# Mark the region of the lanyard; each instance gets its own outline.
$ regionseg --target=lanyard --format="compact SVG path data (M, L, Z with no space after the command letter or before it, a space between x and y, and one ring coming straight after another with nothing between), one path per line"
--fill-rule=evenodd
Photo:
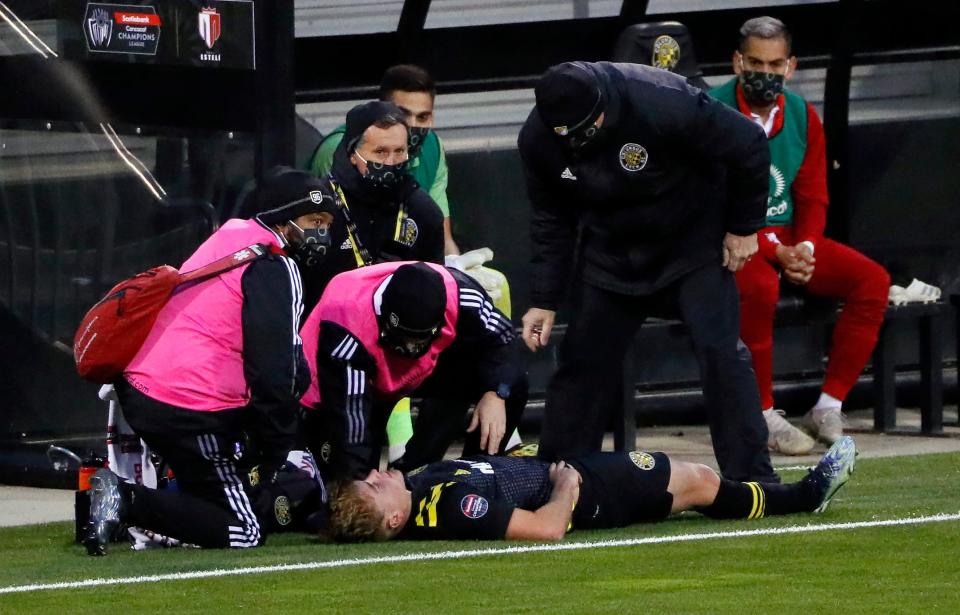
M329 181L335 193L335 200L338 207L343 214L357 267L361 267L374 264L374 260L359 238L358 228L350 215L346 197L340 186L331 177ZM394 233L394 241L399 241L407 218L406 203L401 203L398 211Z

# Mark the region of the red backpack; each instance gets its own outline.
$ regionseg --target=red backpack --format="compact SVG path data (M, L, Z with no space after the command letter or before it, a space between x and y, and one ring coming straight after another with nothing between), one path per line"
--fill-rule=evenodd
M272 253L283 253L276 245L254 244L192 271L181 274L176 268L166 265L152 268L120 282L86 313L76 331L73 348L78 373L85 379L101 384L111 383L119 377L146 340L160 311L177 288L188 283L197 283Z

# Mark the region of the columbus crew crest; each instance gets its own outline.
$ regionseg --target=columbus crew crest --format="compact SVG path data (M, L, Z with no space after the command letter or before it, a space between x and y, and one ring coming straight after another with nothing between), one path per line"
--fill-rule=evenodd
M619 158L621 166L627 171L634 172L642 170L646 165L648 158L648 153L644 147L635 143L625 143L622 147L619 153Z
M677 64L680 58L680 48L678 42L672 37L668 35L661 35L654 41L651 61L651 65L657 68L668 70L672 70Z
M417 223L411 218L404 218L400 224L400 226L397 241L403 245L411 248L415 243L419 235L419 229Z
M201 38L203 39L208 49L212 49L219 38L221 33L221 17L215 8L202 8L198 16L198 27Z
M276 498L274 502L274 512L277 523L281 526L288 526L292 521L292 515L290 503L287 496L281 495Z
M639 469L647 471L654 469L655 465L655 459L649 453L643 452L635 452L637 451L628 453L631 460Z

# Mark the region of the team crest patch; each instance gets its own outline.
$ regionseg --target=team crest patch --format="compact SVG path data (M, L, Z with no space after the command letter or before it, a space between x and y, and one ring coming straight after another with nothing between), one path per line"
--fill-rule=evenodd
M398 242L408 247L412 247L415 243L419 234L418 224L411 218L404 218L401 224L399 235Z
M633 172L642 170L645 166L648 160L648 154L646 149L641 145L634 143L625 143L622 147L619 153L619 158L621 165L625 170Z
M310 191L309 195L312 202L316 204L321 204L323 199L323 195L320 191L314 190L316 191Z
M644 452L630 452L629 456L631 460L639 469L647 471L654 469L656 461L651 454Z
M321 459L324 463L328 463L330 459L331 453L331 444L328 442L324 442L321 447L320 454Z
M463 497L460 504L461 510L466 517L474 519L478 519L484 516L487 512L489 508L489 502L483 497L476 494L471 494Z
M677 64L680 58L680 48L678 42L672 37L668 35L661 35L654 41L651 61L651 65L657 68L668 70L672 70Z
M292 517L289 500L286 496L280 496L275 499L274 506L274 512L277 523L281 526L289 525L292 521Z

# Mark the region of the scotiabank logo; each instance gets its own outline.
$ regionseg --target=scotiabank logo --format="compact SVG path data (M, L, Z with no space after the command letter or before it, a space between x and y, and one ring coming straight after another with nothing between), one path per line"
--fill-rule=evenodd
M120 24L125 24L139 26L159 26L161 22L158 14L140 13L116 12L114 16L115 21Z

